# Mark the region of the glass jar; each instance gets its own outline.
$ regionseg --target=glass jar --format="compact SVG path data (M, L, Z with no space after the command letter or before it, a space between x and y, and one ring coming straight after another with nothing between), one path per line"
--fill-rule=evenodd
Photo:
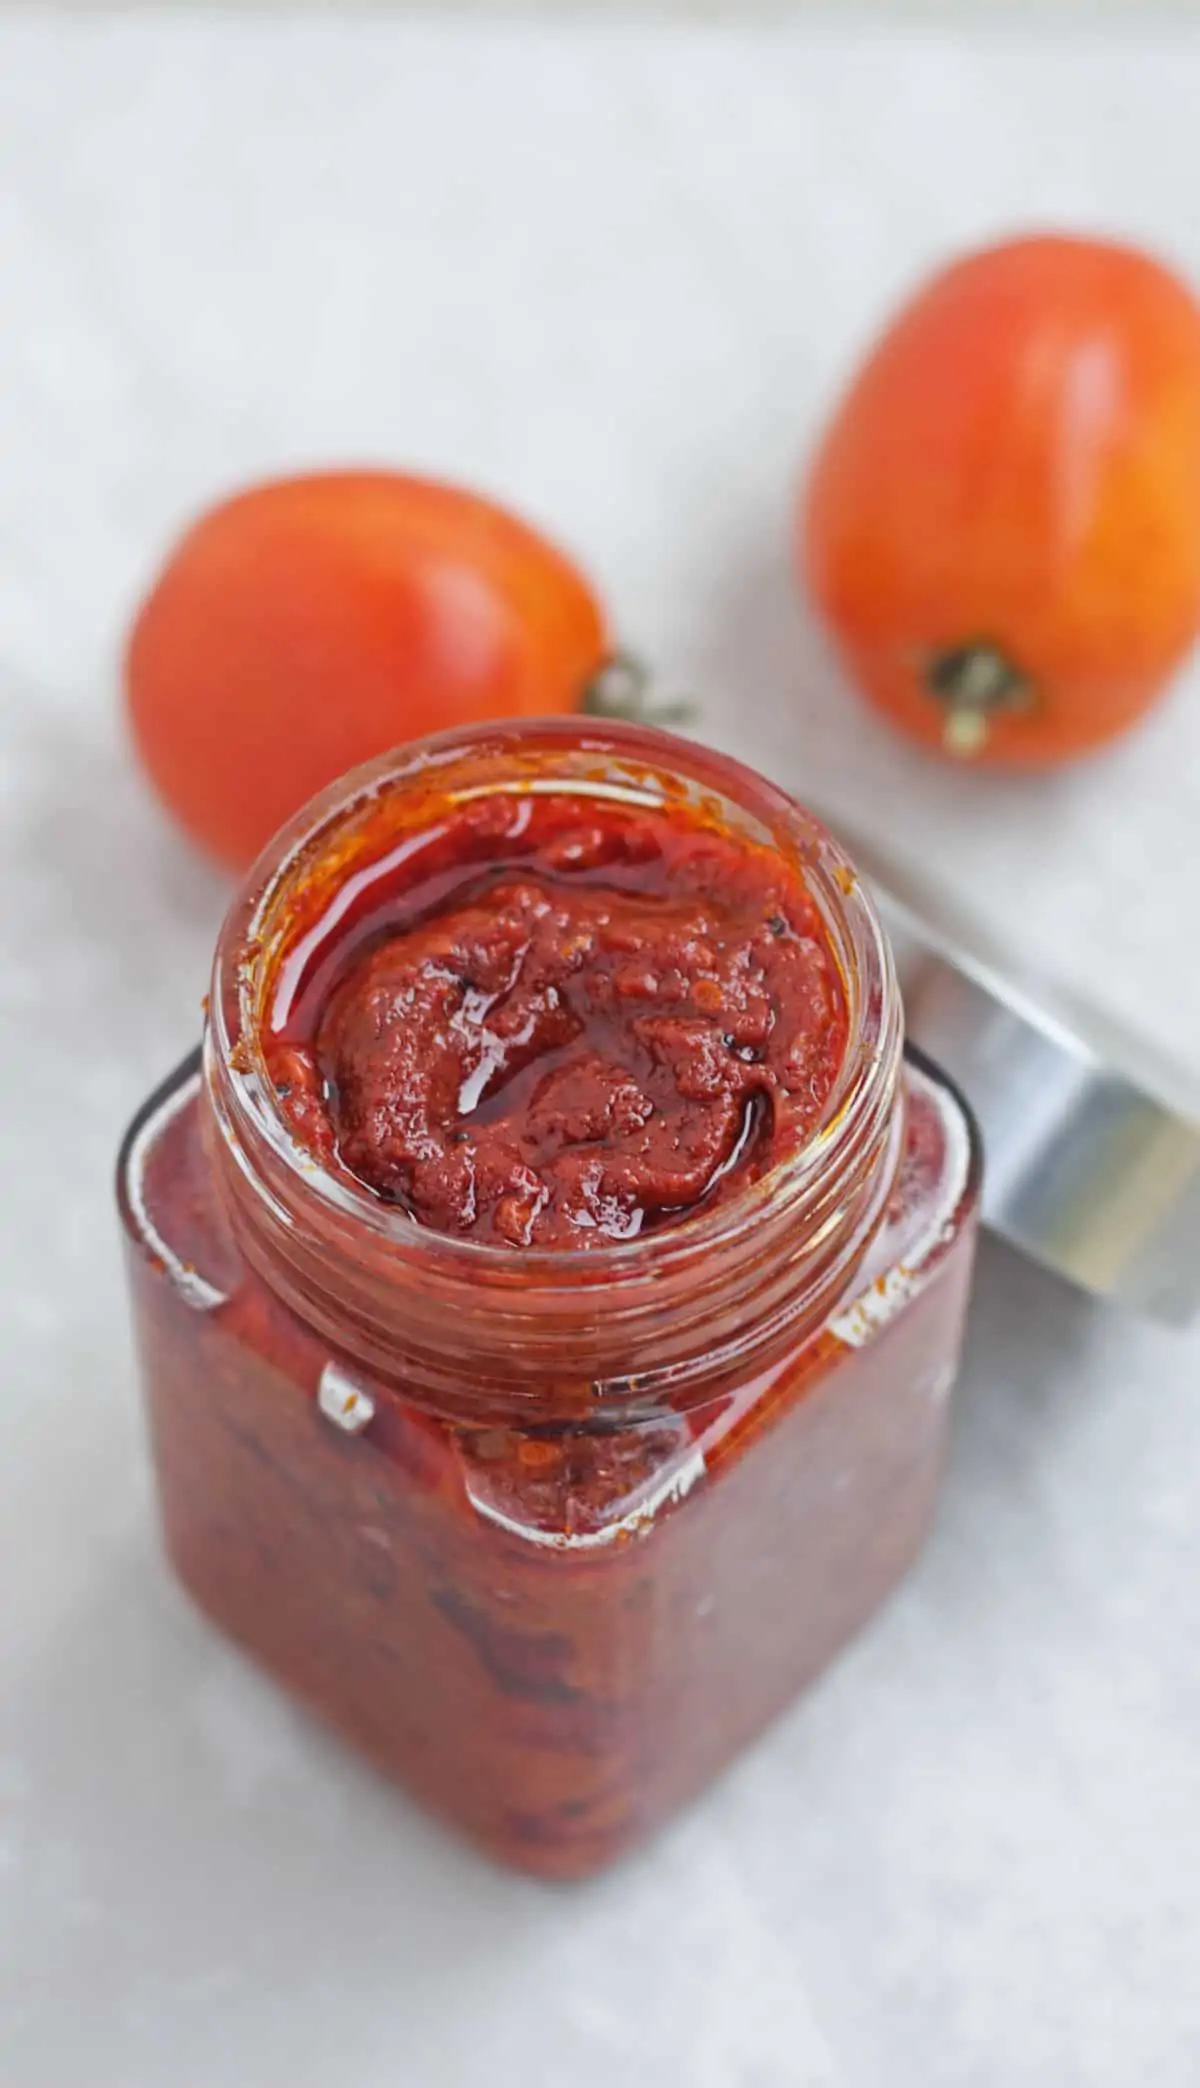
M825 1666L893 1588L925 1538L937 1494L973 1248L979 1158L969 1115L934 1067L904 1054L892 961L869 896L826 830L778 790L726 758L646 729L552 720L477 729L401 750L331 789L277 838L226 921L216 955L205 1044L143 1108L124 1142L119 1189L167 1549L184 1584L213 1620L383 1768L502 1860L551 1877L585 1874L635 1843L712 1778ZM823 919L845 990L850 1042L817 1129L800 1150L689 1219L587 1252L507 1247L436 1232L319 1162L293 1138L263 1056L264 1013L286 967L301 962L317 925L360 904L437 812L476 796L559 791L627 805L689 806L798 869Z

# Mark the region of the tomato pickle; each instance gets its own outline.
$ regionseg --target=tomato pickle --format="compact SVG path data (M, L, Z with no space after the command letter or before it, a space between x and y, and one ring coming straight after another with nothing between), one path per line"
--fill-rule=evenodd
M218 944L204 1045L142 1109L122 1148L119 1186L165 1540L179 1577L211 1619L384 1770L500 1860L551 1878L581 1876L640 1842L749 1743L873 1613L919 1550L936 1502L973 1248L979 1159L970 1115L937 1070L906 1052L891 958L870 898L831 836L792 800L734 762L649 729L545 720L472 729L401 749L324 793L268 849L230 913Z

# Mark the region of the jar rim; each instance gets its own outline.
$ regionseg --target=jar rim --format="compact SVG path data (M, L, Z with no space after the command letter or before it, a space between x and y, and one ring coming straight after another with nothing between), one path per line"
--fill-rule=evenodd
M823 821L746 765L652 726L549 717L452 730L401 746L349 772L302 808L260 855L225 920L216 950L210 1001L210 1044L229 1064L242 1122L251 1122L278 1162L303 1179L307 1194L368 1234L415 1257L470 1273L518 1271L524 1284L581 1277L587 1290L624 1272L716 1251L772 1203L803 1201L837 1160L838 1137L869 1087L888 1078L899 1056L898 997L887 938L869 889ZM361 812L414 782L434 782L465 755L504 756L534 746L628 763L633 773L583 786L596 797L660 807L670 799L647 788L648 780L696 783L708 798L750 815L782 854L790 854L826 924L847 996L848 1043L818 1120L803 1143L711 1206L634 1237L588 1248L516 1247L434 1231L354 1181L322 1169L293 1135L267 1072L261 1042L266 980L259 971L272 950L272 915L282 907L299 868L324 856L333 837ZM531 787L548 792L579 791L583 778L548 773ZM462 796L500 792L504 783L480 783Z
M413 743L352 772L302 810L261 856L221 930L214 967L204 1058L207 1097L217 1129L217 1174L242 1252L276 1294L333 1348L451 1414L494 1410L496 1399L540 1421L629 1404L696 1404L720 1380L763 1367L788 1337L817 1326L842 1291L882 1219L898 1149L902 1018L890 951L870 894L825 826L765 779L725 756L647 726L551 717L477 726ZM266 1064L262 1033L282 954L296 946L297 898L307 894L306 927L329 926L329 893L353 892L356 871L386 873L389 850L423 829L425 804L533 787L659 806L696 805L732 834L773 848L798 872L821 913L847 996L848 1046L819 1120L804 1143L709 1207L626 1240L587 1248L514 1248L438 1232L322 1165L290 1132Z

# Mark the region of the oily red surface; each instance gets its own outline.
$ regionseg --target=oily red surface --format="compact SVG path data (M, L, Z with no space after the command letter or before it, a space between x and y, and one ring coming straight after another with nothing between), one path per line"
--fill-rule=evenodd
M846 1048L845 995L821 919L799 876L776 854L715 828L684 807L636 808L566 796L495 796L448 808L365 915L320 938L288 1007L277 1006L271 1064L295 1132L319 1154L432 1228L515 1246L588 1247L683 1216L799 1147L821 1113Z

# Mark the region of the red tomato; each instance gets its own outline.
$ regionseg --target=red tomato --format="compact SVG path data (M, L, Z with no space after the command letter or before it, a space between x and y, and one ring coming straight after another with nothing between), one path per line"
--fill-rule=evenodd
M557 549L504 509L457 488L383 471L317 474L261 485L206 513L176 547L137 616L126 655L127 694L135 741L150 777L181 824L207 851L235 869L246 866L285 819L344 770L403 741L453 724L576 709L610 650L603 611L585 578Z
M1129 248L1085 238L1024 238L967 257L937 276L900 313L847 391L817 451L802 522L802 560L811 592L858 684L895 723L919 739L954 753L1025 765L1057 763L1123 732L1152 704L1200 628L1200 306L1161 264Z

